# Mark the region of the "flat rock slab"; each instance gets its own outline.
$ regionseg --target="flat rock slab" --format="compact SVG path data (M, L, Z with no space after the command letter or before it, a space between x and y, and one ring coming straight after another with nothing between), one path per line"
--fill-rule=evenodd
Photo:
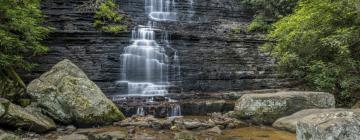
M329 112L344 110L347 110L345 109L307 109L295 113L289 116L284 117L280 118L274 122L272 126L278 129L285 130L296 133L296 126L299 121L302 120L307 116L320 113Z
M305 117L298 122L296 128L297 140L360 140L360 109L349 109L347 110L341 109L337 110L330 110L319 113L312 114Z
M320 92L315 92L293 91L286 91L282 92L273 93L257 94L245 94L236 102L234 114L236 118L247 121L251 123L260 124L271 124L279 118L290 115L298 111L306 109L317 108L331 108L335 107L335 101L334 96L328 93Z

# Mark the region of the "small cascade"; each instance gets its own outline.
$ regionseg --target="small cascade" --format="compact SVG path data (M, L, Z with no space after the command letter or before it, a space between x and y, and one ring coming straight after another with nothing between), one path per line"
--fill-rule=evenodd
M138 107L137 110L136 115L145 116L145 112L143 107Z
M179 104L173 104L175 105L171 105L170 110L168 112L168 117L179 116L181 116L181 108Z
M154 29L150 26L140 26L132 31L132 44L125 48L124 52L121 56L123 70L122 71L122 82L126 82L128 85L128 95L154 96L161 96L167 94L168 80L168 57L165 53L164 47L160 46L155 40L155 33Z
M148 14L150 19L157 21L176 21L177 19L177 14L175 4L176 6L175 0L145 0L145 5L146 5L145 9Z
M163 24L157 24L164 21L176 21L178 18L175 0L145 0L145 11L149 18L148 24L146 26L140 25L134 28L132 32L131 43L129 46L125 47L123 54L121 56L121 80L117 81L117 86L121 87L120 95L113 95L112 98L119 106L129 108L125 110L131 110L126 115L132 115L136 112L137 115L144 115L147 113L163 117L170 116L181 116L181 107L176 101L166 97L164 98L169 92L174 93L182 90L177 90L173 87L181 81L180 62L179 53L177 50L171 47L170 38L167 31L165 31L158 29ZM193 2L192 0L188 3L192 6ZM160 111L149 110L149 109L162 110ZM127 91L127 94L121 93Z
M174 79L172 80L176 81L180 81L181 79L180 63L179 57L177 51L175 51L173 61L174 62L173 69L174 72L173 77Z

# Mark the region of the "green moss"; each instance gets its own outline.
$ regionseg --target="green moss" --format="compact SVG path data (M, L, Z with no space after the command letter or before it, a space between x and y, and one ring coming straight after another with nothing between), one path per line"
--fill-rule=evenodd
M19 99L18 103L19 101L19 105L22 105L20 106L25 107L31 104L31 100L29 99Z

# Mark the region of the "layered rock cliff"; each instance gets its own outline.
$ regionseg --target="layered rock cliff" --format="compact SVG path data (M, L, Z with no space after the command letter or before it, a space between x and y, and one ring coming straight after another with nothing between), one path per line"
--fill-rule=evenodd
M237 90L246 90L272 88L277 88L285 86L287 82L282 79L277 79L272 69L274 63L267 56L259 51L258 46L265 41L258 36L241 31L233 33L233 29L245 26L251 21L252 13L247 9L236 2L238 0L176 0L176 7L178 15L178 21L174 22L158 23L159 29L166 30L170 36L170 45L177 50L180 58L181 72L181 81L171 81L180 89L184 92L195 91L211 92ZM40 65L30 74L24 74L25 80L28 81L37 77L42 73L48 70L56 63L65 58L69 59L83 69L90 79L97 83L105 93L110 94L121 93L121 87L116 86L116 81L120 79L121 65L120 54L122 54L124 48L130 44L131 33L129 31L116 34L98 32L92 28L92 19L93 13L85 13L77 11L76 7L82 4L85 0L49 0L43 2L42 9L47 17L47 23L57 29L45 42L49 46L50 50L48 54L34 59ZM133 26L140 25L145 25L148 20L144 8L145 0L116 0L120 6L121 12L125 14L132 20Z

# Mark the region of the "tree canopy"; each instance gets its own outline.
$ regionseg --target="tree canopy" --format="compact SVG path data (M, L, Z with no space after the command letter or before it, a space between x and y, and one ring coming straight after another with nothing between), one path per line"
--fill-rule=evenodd
M40 10L40 0L2 0L0 3L0 79L0 83L8 83L19 84L23 87L25 86L20 78L16 73L14 69L22 69L29 70L35 66L32 62L27 61L26 56L33 56L45 53L47 51L47 47L42 45L41 42L47 35L51 30L50 28L41 25L43 20L42 14ZM4 88L8 87L8 84L1 84ZM1 90L5 93L4 89Z
M268 34L268 39L274 42L264 45L263 49L278 61L278 67L280 71L305 82L310 87L318 90L331 92L337 95L342 103L350 100L343 100L346 98L360 92L360 13L359 0L302 0L299 4L294 13L281 19L273 25L273 30Z

